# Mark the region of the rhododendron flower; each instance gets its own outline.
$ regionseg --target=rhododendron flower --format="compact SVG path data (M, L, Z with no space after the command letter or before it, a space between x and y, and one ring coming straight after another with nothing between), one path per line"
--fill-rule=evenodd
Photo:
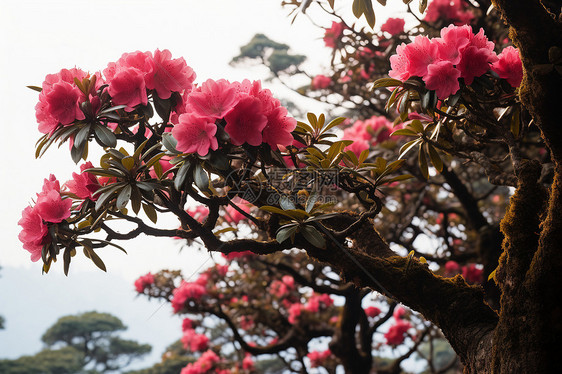
M400 18L389 18L381 27L381 32L386 32L393 36L404 32L405 20Z
M295 303L290 306L288 311L289 313L288 319L289 323L293 324L297 323L297 318L301 315L302 309L302 304L298 303Z
M59 223L70 217L72 201L69 199L62 199L62 198L59 192L53 190L47 193L38 194L37 202L34 208L44 221L55 223Z
M344 23L332 22L332 24L330 28L326 29L325 34L323 38L325 45L330 48L335 48L337 44L338 39L340 38L343 32L344 27Z
M460 269L460 265L456 262L451 260L449 261L447 261L445 265L445 270L446 274L451 275L456 274L458 273Z
M444 99L456 93L460 88L458 79L462 73L457 69L456 69L450 61L440 61L427 67L428 68L428 73L424 80L426 87L430 90L435 90L436 94L439 99Z
M355 139L353 143L346 147L345 150L347 150L352 151L358 158L364 150L369 150L370 146L368 141L363 139Z
M424 19L424 20L432 23L444 19L452 22L457 25L468 24L474 18L474 14L465 7L464 3L459 0L434 0L428 5Z
M507 46L498 56L498 61L492 65L492 70L498 74L500 78L506 79L509 84L513 87L518 87L521 83L523 75L522 64L519 53L518 49L511 46Z
M407 45L405 51L408 57L408 71L411 77L412 76L424 77L428 71L428 66L439 59L439 53L438 44L432 41L425 36L418 35L413 42Z
M85 118L84 114L80 109L79 104L83 95L81 91L73 84L65 82L58 82L52 86L51 90L45 95L46 102L48 106L50 114L56 121L63 125L71 124L76 119L81 120Z
M384 334L387 344L395 346L400 344L404 342L406 331L411 328L410 322L400 319L398 319L395 324L391 325L388 331Z
M257 255L250 251L242 251L238 252L231 252L227 254L222 254L224 258L230 261L233 260L241 258L250 257L256 256Z
M294 139L291 133L296 127L297 122L296 119L287 116L287 110L285 107L279 106L272 111L267 117L267 125L263 130L262 137L263 135L262 141L270 145L274 150L278 149L277 145L281 145L285 146L293 143Z
M373 318L377 316L381 313L381 310L379 308L372 306L368 306L370 307L365 308L365 313L367 316L368 317Z
M469 264L467 265L462 267L462 275L465 280L469 283L478 283L482 282L482 277L483 273L482 269L478 268L475 264Z
M332 355L332 353L329 349L321 352L319 351L312 351L307 354L307 358L310 360L310 364L311 368L323 367L325 361Z
M220 359L212 350L208 350L200 356L198 360L193 363L188 364L185 368L183 368L180 374L203 374L209 371L214 365L220 361Z
M236 107L228 114L225 117L226 123L225 130L230 136L232 144L237 145L241 145L245 143L256 146L262 144L262 131L267 124L267 117L263 114L260 101L252 96L247 96L242 98Z
M193 328L193 321L189 318L184 318L182 322L182 332Z
M461 55L462 51L469 45L474 36L472 29L469 25L458 27L450 24L449 26L440 30L441 39L436 39L438 43L439 58L443 60L447 60L456 65L460 62L462 56Z
M97 200L98 196L92 196L101 186L96 176L90 173L83 171L87 169L93 168L93 164L89 161L80 166L81 174L73 173L72 175L73 179L65 183L71 193L75 194L78 198L83 199L89 199L93 201Z
M186 100L186 111L193 113L201 117L207 117L215 119L223 118L227 114L233 109L240 99L236 86L223 79L216 81L209 79L189 94Z
M187 349L193 352L205 351L208 347L209 342L209 338L204 334L197 334L194 329L186 329L183 333L181 340L185 349Z
M145 289L149 287L153 284L154 284L154 276L150 272L138 278L134 283L135 288L138 293L143 293Z
M48 227L44 223L42 218L34 208L27 206L22 213L22 218L18 221L18 225L22 226L22 230L18 236L19 240L23 243L23 248L31 253L31 259L34 263L40 259L43 246L51 240L48 234Z
M393 314L393 318L397 321L401 319L405 316L406 312L406 311L403 307L399 306L397 306L394 310Z
M161 99L166 99L170 98L172 92L176 92L191 91L193 82L196 76L192 68L186 65L184 58L172 59L170 50L165 50L161 51L158 48L154 53L152 62L153 66L152 74L146 75L146 88L155 90Z
M135 68L125 68L117 71L109 83L108 92L112 99L114 104L121 105L127 105L127 110L130 111L137 105L147 105L148 101L144 76L144 73Z
M171 302L173 308L175 313L177 313L182 310L184 306L186 301L191 300L198 300L207 293L205 287L195 283L190 283L183 281L182 282L179 287L173 291L173 296Z
M331 85L332 81L331 78L321 74L315 75L311 82L311 88L314 89L323 89L327 88Z
M111 81L119 71L126 70L135 69L142 73L143 78L147 75L152 74L154 67L152 62L153 58L151 52L144 52L137 51L130 53L125 53L115 62L109 63L107 68L103 72L104 77L105 75L107 81Z
M217 128L213 120L196 116L192 114L182 114L179 118L179 124L172 129L172 135L178 142L176 147L179 151L187 153L197 153L202 156L208 155L209 149L215 150L218 149L218 142L215 136Z
M226 222L231 223L237 225L241 221L247 219L243 214L233 207L229 205L225 209L225 213L224 218ZM251 211L247 201L242 200L236 204L240 209L247 213Z
M490 63L494 62L497 58L496 55L485 48L479 48L475 46L469 46L463 51L461 60L457 66L461 73L461 77L464 79L466 84L471 85L475 77L478 77L490 70Z
M254 362L251 355L248 353L247 353L244 358L242 362L242 368L246 370L254 370L255 368Z

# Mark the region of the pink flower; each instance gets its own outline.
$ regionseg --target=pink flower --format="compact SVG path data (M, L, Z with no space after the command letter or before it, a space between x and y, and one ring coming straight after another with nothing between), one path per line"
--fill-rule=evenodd
M165 173L173 167L174 165L170 163L170 161L172 157L168 156L164 156L157 162L161 165L162 173ZM154 169L154 167L152 167L149 172L150 177L157 179L158 177ZM172 174L168 174L166 178L172 178Z
M436 39L438 43L439 55L440 59L444 60L448 60L455 65L459 63L462 57L461 53L470 43L474 36L471 27L467 25L459 27L450 24L449 26L440 30L441 39Z
M393 318L397 321L401 319L405 316L406 312L406 311L403 307L399 306L397 306L394 311L393 314Z
M369 150L370 146L368 141L363 139L355 139L353 143L346 147L345 149L351 151L358 157L359 157L361 153L365 150Z
M50 114L57 122L63 125L67 125L78 119L79 120L85 119L84 113L80 109L79 104L83 95L76 85L64 82L60 82L53 85L50 91L45 95Z
M48 233L48 228L44 223L41 217L35 209L29 206L22 211L22 218L18 221L18 225L22 226L22 230L18 236L19 240L23 243L23 248L31 253L31 259L34 263L40 259L43 246L50 241L50 237Z
M37 194L37 202L34 209L41 217L45 221L55 223L59 223L70 217L72 202L70 199L62 199L60 192L60 182L51 174L49 178L44 180L43 188L41 193Z
M393 36L399 34L403 33L404 31L405 22L404 19L398 18L389 18L381 27L381 32L386 32Z
M462 267L462 275L465 280L469 283L481 283L482 281L482 277L483 273L482 269L477 267L476 264L469 264L467 265Z
M332 22L332 24L330 28L326 29L323 39L325 43L326 47L333 48L335 48L339 39L343 33L344 25L343 23Z
M456 262L451 260L452 261L448 261L445 265L445 272L447 275L451 275L456 274L458 273L460 269L460 265Z
M282 277L282 281L288 288L293 289L294 287L295 282L293 277L289 275L286 275Z
M470 46L463 51L462 58L460 62L457 66L461 73L461 77L464 78L466 84L468 85L472 84L474 78L482 75L490 69L491 53L487 50L482 48L478 48L474 46Z
M310 364L311 368L315 368L323 366L325 361L332 355L331 351L329 349L321 352L319 351L312 351L307 354L307 358L310 360Z
M135 69L142 73L143 78L148 75L152 74L154 68L152 60L153 60L151 52L143 52L137 51L130 53L124 53L118 61L109 63L107 68L103 72L104 75L107 81L111 81L119 71L133 69Z
M244 258L256 256L253 252L249 251L242 251L240 252L231 252L227 254L223 254L223 257L228 260L231 261L237 259L244 259Z
M267 117L263 114L260 100L250 96L243 97L236 107L228 114L224 117L227 123L225 130L230 136L232 144L237 145L241 145L246 142L251 145L257 146L262 143L262 131L267 124Z
M244 358L242 362L242 368L246 370L254 370L255 368L255 366L252 358L250 354L248 353L247 353Z
M207 217L209 213L209 209L206 207L202 205L190 209L186 212L189 214L195 219L199 222L203 222Z
M216 81L209 79L199 87L190 93L186 102L186 111L194 113L201 117L207 117L215 119L223 118L227 114L233 109L240 99L240 97L237 92L236 86L223 79Z
M93 201L97 200L98 196L92 196L101 186L96 176L87 172L84 172L85 169L93 168L93 164L89 161L80 166L81 174L73 173L72 175L73 179L65 183L71 193L75 194L78 198L83 199L89 199Z
M373 318L377 316L381 313L381 310L379 308L372 306L368 306L370 307L365 308L365 313L369 318Z
M262 137L263 135L262 141L269 144L272 148L276 150L278 145L282 145L284 146L291 145L294 139L291 133L296 127L297 121L293 118L287 116L287 110L285 107L279 106L272 111L267 117L267 125L263 130Z
M458 79L462 73L457 69L456 69L450 61L440 61L428 66L428 74L424 79L427 89L436 91L436 94L439 99L444 99L457 92L460 87Z
M386 339L387 344L395 346L400 344L404 342L406 331L411 328L410 322L400 319L395 322L395 324L391 325L389 329L384 335Z
M182 332L191 329L193 329L193 321L189 318L184 318L182 322Z
M433 0L428 6L424 20L430 22L436 22L443 19L453 22L457 25L470 23L474 16L472 12L465 9L464 3L459 0Z
M205 351L208 347L209 339L206 335L202 334L197 334L194 329L186 329L183 333L181 340L185 349L189 349L193 352Z
M172 129L172 134L177 141L177 149L182 152L189 153L197 153L202 156L208 155L209 149L215 150L218 149L218 142L215 136L217 128L213 120L196 116L191 114L182 114L179 118L179 124Z
M114 104L119 105L127 105L129 112L134 107L141 104L146 106L148 101L144 77L144 73L135 68L125 68L117 71L109 83L108 92L112 99Z
M511 46L507 46L498 56L498 61L492 65L492 70L498 74L501 78L506 79L509 84L513 87L518 87L522 80L523 75L522 64L519 53L518 49Z
M162 51L157 49L152 60L153 68L152 74L146 75L146 88L155 90L161 99L166 99L170 98L172 92L176 92L191 91L196 75L191 67L187 66L184 58L172 59L170 51L166 49Z
M321 74L318 74L312 79L311 86L312 89L324 89L328 88L331 84L332 82L331 78Z
M238 224L240 221L248 219L245 216L233 207L229 205L225 209L225 214L223 218L229 223ZM250 211L250 204L245 200L241 199L234 202L240 209L247 213L251 212Z
M180 374L203 374L208 372L214 365L220 361L220 359L213 351L209 350L202 354L198 360L193 363L188 364L185 368L183 368Z
M145 289L149 287L153 284L154 284L154 277L150 272L138 278L134 283L135 288L138 293L143 293Z
M299 316L301 315L303 305L299 303L295 303L290 306L288 311L289 313L288 319L289 323L294 324L296 324Z
M177 313L182 310L186 302L190 300L198 300L207 293L205 287L195 283L190 283L183 281L182 282L179 287L173 291L173 296L171 302L173 308L175 313Z

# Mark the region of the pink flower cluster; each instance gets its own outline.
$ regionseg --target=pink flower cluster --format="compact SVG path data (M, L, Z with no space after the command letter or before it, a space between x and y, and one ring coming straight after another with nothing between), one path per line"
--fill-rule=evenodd
M48 223L59 223L70 217L71 212L72 200L67 198L63 199L61 195L61 190L59 181L51 174L49 179L45 179L41 193L37 194L37 198L35 206L29 206L24 209L22 213L22 217L17 224L23 228L18 237L23 244L23 248L31 253L31 259L34 263L40 259L43 246L51 241L48 231Z
M185 303L190 300L200 300L207 292L205 287L201 285L194 282L188 282L182 281L179 287L173 291L173 296L171 302L174 312L177 313L181 311L184 307Z
M328 87L332 84L332 81L330 77L321 74L317 74L319 75L314 76L311 82L311 88L316 90L329 88Z
M523 75L522 62L520 58L518 49L511 46L507 46L498 56L498 61L492 65L492 70L497 73L499 77L505 79L513 87L518 87L521 83Z
M235 224L236 225L240 223L240 221L247 219L243 214L229 204L225 209L225 213L224 218L227 223ZM243 199L237 199L233 201L238 207L238 208L247 213L249 213L252 205Z
M312 351L307 354L307 358L310 360L310 364L311 368L315 368L324 366L325 361L331 357L332 353L329 349L326 350L321 352L319 351Z
M405 311L402 307L397 307L393 313L394 323L390 327L386 333L384 334L387 344L395 346L403 343L406 336L407 331L412 327L409 321L404 320L403 318L405 315Z
M212 368L221 361L218 355L211 350L208 350L202 354L198 360L193 363L188 364L185 368L183 368L180 374L202 374L209 373ZM230 371L227 372L230 373Z
M481 283L483 279L483 272L482 268L477 265L473 263L465 265L461 267L457 262L450 260L445 265L445 275L449 276L453 276L460 273L465 280L469 283Z
M172 134L178 142L177 149L187 153L197 153L202 156L206 155L209 151L218 149L218 142L216 136L217 128L216 121L222 119L226 122L225 130L230 137L231 144L240 145L246 143L255 146L265 143L269 144L272 148L277 149L277 145L290 145L293 141L292 132L296 126L296 119L287 116L287 109L281 105L280 101L274 98L270 90L262 89L260 81L230 82L224 79L216 81L209 79L187 96L182 112L179 116L178 123L172 130Z
M343 139L346 140L353 140L354 142L345 149L352 150L358 157L364 149L369 149L371 145L374 145L380 143L388 139L393 129L393 124L386 118L382 116L374 116L364 121L359 120L353 123L354 124L344 130Z
M81 174L73 173L72 175L73 179L65 183L65 184L69 191L81 199L89 199L93 201L97 200L98 196L93 194L102 186L100 182L96 176L87 172L84 172L84 170L94 167L92 163L89 161L80 166Z
M333 300L329 294L320 294L314 293L308 300L305 304L298 303L291 304L288 309L288 319L289 323L294 324L298 322L298 320L304 310L305 311L311 313L317 313L333 305Z
M85 115L80 108L80 104L86 100L85 96L75 84L74 77L80 81L88 76L87 72L74 68L72 69L63 69L59 73L47 75L42 85L42 90L39 96L39 101L35 107L36 113L36 118L39 125L39 132L46 134L51 133L61 125L67 125L71 124L76 120L81 120L85 119Z
M279 298L286 296L290 291L294 290L295 285L293 276L286 275L282 277L282 280L274 280L271 284L270 289L272 294Z
M143 293L145 289L153 285L155 280L153 274L149 273L138 278L134 283L135 288L138 293Z
M326 29L323 39L326 47L332 48L336 48L336 46L340 38L343 33L344 27L345 27L343 23L333 22L330 28Z
M435 22L441 20L447 20L457 25L461 25L470 23L474 17L473 11L467 10L462 0L433 0L427 8L424 20L428 22Z
M381 31L384 32L388 33L393 36L396 35L400 34L404 32L405 20L400 18L389 18L381 27Z
M202 205L200 205L194 208L191 208L186 212L199 222L203 222L207 217L209 213L209 209Z
M192 352L199 352L208 349L209 342L209 338L204 334L199 334L193 329L185 329L182 336L181 340L185 349L189 350Z
M158 97L162 99L169 99L173 91L181 93L191 91L196 76L193 70L188 66L183 58L173 59L170 51L157 49L154 53L137 51L132 53L126 53L118 60L109 64L103 72L108 84L108 92L114 104L119 105L127 105L129 111L138 105L147 105L148 99L147 89L157 93Z
M457 26L451 25L441 30L441 37L430 39L424 36L417 36L411 44L402 43L397 49L397 54L390 57L392 70L388 74L393 78L404 81L414 76L422 78L428 90L435 90L438 98L444 99L460 90L459 78L463 78L465 84L470 85L476 77L480 76L490 70L492 64L499 60L494 51L494 43L488 40L484 34L484 30L480 29L479 34L474 34L470 26Z

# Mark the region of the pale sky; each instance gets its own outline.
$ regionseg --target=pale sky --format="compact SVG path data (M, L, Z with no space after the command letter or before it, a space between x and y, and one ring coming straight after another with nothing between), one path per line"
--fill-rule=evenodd
M267 71L261 67L233 68L227 64L256 33L263 33L273 40L289 44L294 52L309 56L309 71L320 73L329 60L329 50L323 46L322 31L312 25L305 16L300 15L292 26L279 0L54 0L0 0L0 107L2 115L2 134L0 138L0 160L2 175L0 186L0 225L2 237L0 258L0 314L6 318L6 330L0 330L0 358L14 358L24 354L33 354L41 349L40 336L59 316L97 309L115 314L130 327L127 337L151 343L155 349L145 365L158 361L164 347L180 337L180 319L172 318L169 306L146 302L144 298L135 298L132 282L140 275L166 268L181 268L187 276L202 264L211 265L206 253L187 250L178 253L179 245L172 240L148 238L122 243L128 251L128 256L113 248L99 251L108 268L108 274L103 273L80 255L76 256L68 278L62 275L62 263L54 264L49 275L41 275L41 262L33 263L17 238L20 228L17 224L23 209L41 188L43 179L53 172L62 183L79 169L72 161L66 144L60 149L53 147L39 160L34 159L34 144L41 135L38 131L34 109L38 94L24 87L28 85L40 86L46 75L73 66L92 72L104 69L108 62L117 60L123 52L169 49L174 57L182 56L195 71L199 83L209 78L234 80L267 78ZM322 111L316 103L304 100L285 89L273 85L272 90L276 97L289 97L304 110ZM331 19L324 17L314 20L324 26L330 26ZM341 6L350 7L349 1L337 1ZM378 11L378 21L384 16Z

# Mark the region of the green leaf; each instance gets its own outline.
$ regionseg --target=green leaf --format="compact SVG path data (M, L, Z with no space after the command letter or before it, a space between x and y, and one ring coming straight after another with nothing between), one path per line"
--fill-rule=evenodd
M314 132L313 128L309 126L309 125L303 122L299 121L297 123L297 128L298 128L302 129L304 133L313 134Z
M423 125L420 120L414 119L409 125L416 133L421 134L424 132L424 128Z
M306 203L305 210L309 214L312 210L316 202L320 196L319 192L317 191L313 191L311 195L308 198Z
M345 121L347 119L344 117L339 117L331 121L330 122L322 131L322 133L324 133L329 130L336 126L337 126Z
M366 149L362 151L358 159L358 165L364 164L362 163L367 159L370 152L369 153L369 149Z
M94 132L96 139L100 144L101 145L107 147L115 147L117 144L117 140L114 133L106 127L102 125L95 125L94 128Z
M179 152L176 148L177 144L177 140L174 138L170 132L162 134L162 141L161 141L165 148L172 153L176 154L180 154L182 152Z
M146 139L143 143L141 143L135 151L132 157L136 160L141 158L140 156L142 152L149 140L150 139Z
M440 156L436 150L433 146L427 143L426 144L426 145L430 159L433 165L437 171L442 172L443 168L443 161L442 161Z
M180 191L184 185L185 183L186 177L191 166L191 164L187 159L179 169L174 179L174 186L176 190Z
M99 256L94 252L93 248L85 246L83 241L84 249L84 251L87 257L91 259L94 264L99 268L105 272L107 271L105 265Z
M38 92L42 92L42 88L40 87L35 86L31 85L27 85L29 86L25 86L30 89Z
M374 82L372 89L375 89L385 87L398 87L402 85L402 81L396 79L390 78L380 78Z
M88 138L90 131L91 126L90 125L86 125L79 130L74 139L74 146L78 148L80 148L83 144Z
M315 246L315 247L325 249L326 247L326 241L319 231L314 227L308 225L304 225L300 227L300 231L308 242Z
M399 155L399 159L402 159L404 155L405 155L413 148L421 142L422 140L421 138L417 138L419 139L412 140L406 143L400 148Z
M429 177L428 165L425 153L422 146L419 147L418 159L419 167L422 174L426 181Z
M207 192L210 191L209 186L209 178L207 173L201 165L202 164L197 163L195 166L193 173L194 181L199 190L203 192Z
M362 0L364 1L363 10L364 15L367 22L372 29L374 29L375 23L375 15L373 7L371 0Z
M157 222L157 213L153 206L146 204L143 203L142 206L143 210L147 216L152 222L156 224Z
M313 129L318 129L318 124L316 116L314 113L309 113L311 112L307 113L307 117L309 122L312 126Z
M131 156L127 156L122 159L121 158L121 163L128 171L132 170L135 164L135 159Z
M381 184L388 183L396 182L398 181L402 181L413 178L413 176L409 174L403 174L405 175L400 175L389 179L387 180L381 181Z
M293 239L298 227L296 224L292 224L281 227L277 232L276 237L277 242L282 243L288 239L289 238Z
M294 217L282 209L272 206L263 206L259 208L270 213L272 213L279 214L292 219Z
M116 206L117 209L124 209L130 199L132 191L132 189L131 185L127 184L119 193L117 197Z
M419 11L422 15L426 9L428 4L427 0L420 0L419 5Z
M136 185L132 187L131 198L130 198L133 211L137 216L140 210L142 197L140 191L137 187Z
M419 134L412 130L407 128L403 128L405 129L401 129L394 131L395 132L391 133L391 136L402 136L415 137L419 136Z
M520 111L519 107L515 108L515 109L510 121L510 130L516 138L517 137L518 137L520 130Z
M284 196L281 196L279 200L279 204L281 208L282 209L286 211L288 210L292 210L296 209L296 206L294 204L287 196L283 195Z

